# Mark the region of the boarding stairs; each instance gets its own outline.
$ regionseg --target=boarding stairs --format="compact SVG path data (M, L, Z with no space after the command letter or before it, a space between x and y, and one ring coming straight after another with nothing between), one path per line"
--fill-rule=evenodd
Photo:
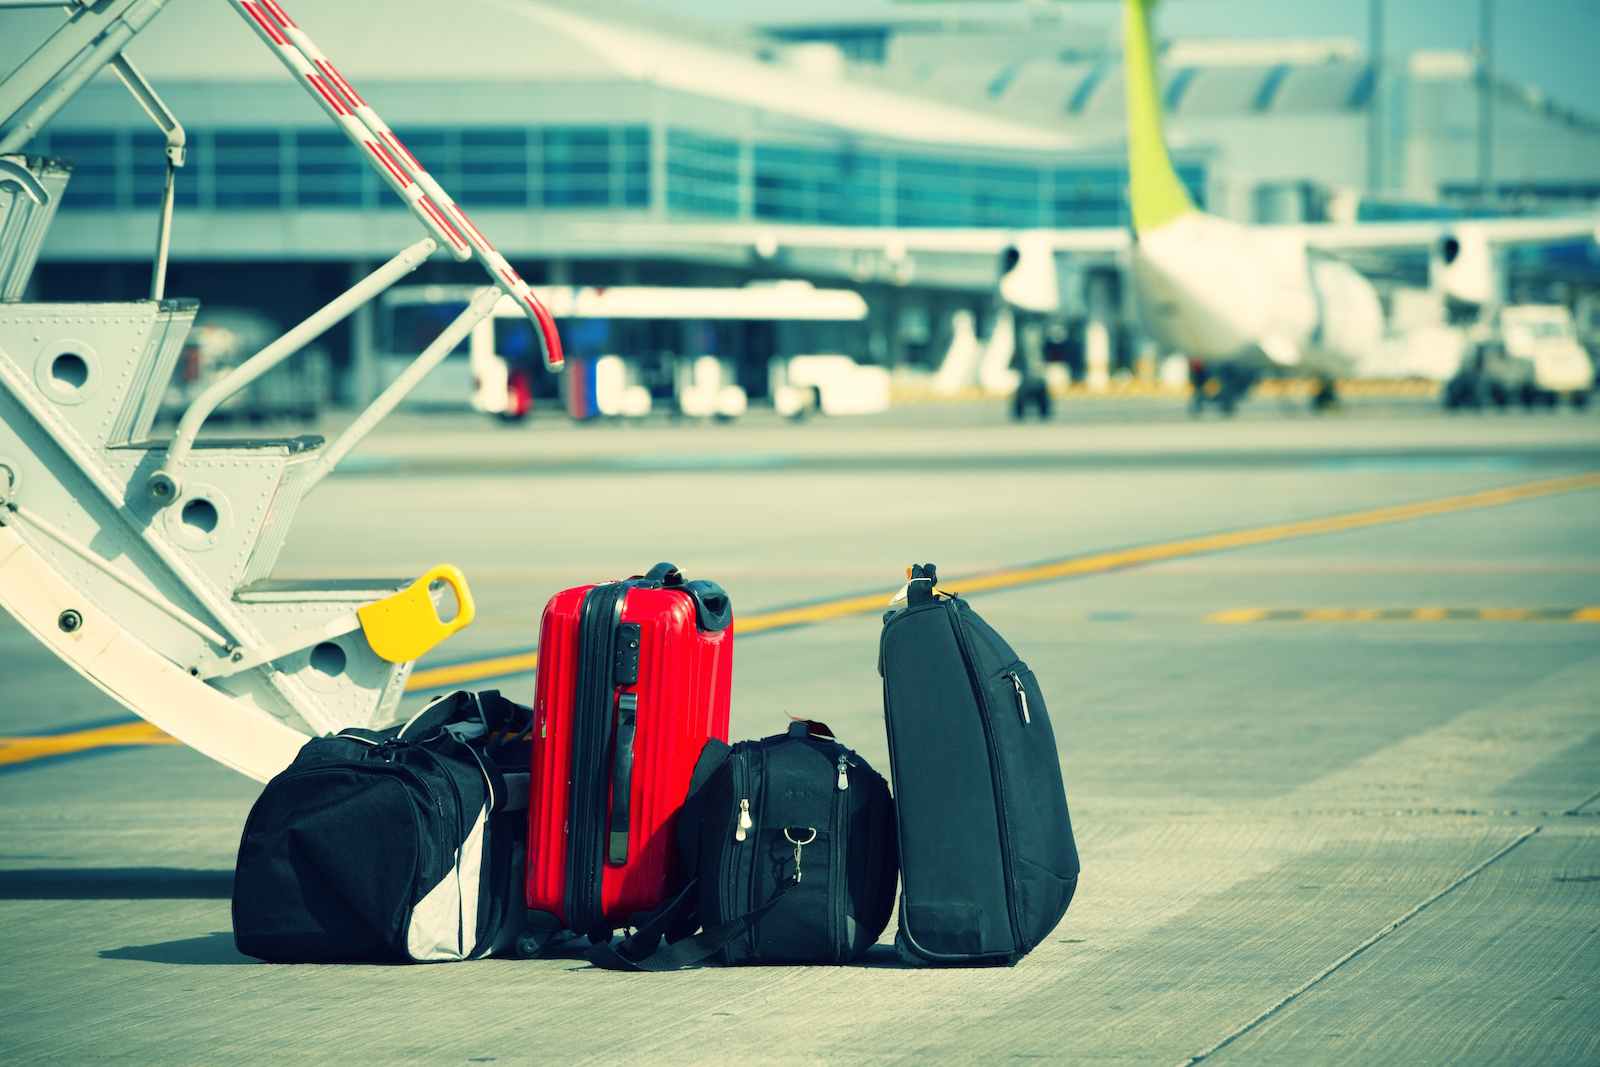
M170 440L152 439L153 425L199 304L164 296L175 174L184 161L184 129L122 51L162 8L166 0L88 0L68 3L65 23L0 84L0 603L68 664L140 716L216 760L263 781L288 765L306 737L393 722L415 658L472 620L473 600L461 571L445 564L414 580L286 581L271 576L301 501L503 299L514 302L532 322L551 370L561 367L561 348L553 322L526 284L275 0L227 0L411 209L425 232L414 244L203 392L189 405ZM167 185L157 218L151 299L119 303L31 303L22 298L73 167L70 160L26 154L25 145L84 84L109 65L167 135ZM257 440L209 440L198 435L217 407L437 253L479 261L490 281L456 320L331 443L315 436ZM0 0L0 7L61 6L61 0ZM442 608L449 587L457 609Z

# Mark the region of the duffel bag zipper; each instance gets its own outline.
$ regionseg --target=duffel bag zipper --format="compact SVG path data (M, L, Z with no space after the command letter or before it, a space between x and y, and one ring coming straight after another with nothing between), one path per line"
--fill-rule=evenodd
M987 699L986 688L976 671L965 631L960 619L958 601L953 598L945 602L962 659L979 708L981 724L986 738L994 788L1000 835L1001 856L1005 871L1004 885L1015 952L1024 951L1018 910L1015 868L1012 859L1011 830L1002 764L995 733L995 722Z

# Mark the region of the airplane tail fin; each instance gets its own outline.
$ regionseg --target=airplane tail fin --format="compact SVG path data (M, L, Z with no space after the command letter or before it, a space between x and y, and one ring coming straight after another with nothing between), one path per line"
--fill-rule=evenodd
M1173 167L1164 141L1161 108L1149 14L1156 0L1124 0L1124 71L1131 209L1135 234L1144 235L1196 210Z

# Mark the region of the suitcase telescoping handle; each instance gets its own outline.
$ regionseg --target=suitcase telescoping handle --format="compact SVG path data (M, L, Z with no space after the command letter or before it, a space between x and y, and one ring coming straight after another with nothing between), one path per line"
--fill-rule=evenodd
M609 828L608 858L613 865L627 863L629 840L632 772L634 742L636 731L638 698L636 693L621 693L617 700L615 748L613 766L612 795Z

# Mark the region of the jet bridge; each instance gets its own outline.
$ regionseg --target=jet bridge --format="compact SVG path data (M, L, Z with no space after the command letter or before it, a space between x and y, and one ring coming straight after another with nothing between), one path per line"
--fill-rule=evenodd
M307 736L391 723L415 658L473 619L472 595L458 569L441 565L415 580L283 581L271 575L299 504L412 388L507 297L532 323L548 366L558 370L563 358L553 321L535 294L275 0L227 0L409 207L424 231L416 242L195 398L165 442L149 438L157 411L199 304L164 292L175 173L184 164L184 129L123 50L160 13L166 0L71 0L63 24L0 84L0 483L0 603L77 671L143 718L227 766L263 781L288 765ZM73 167L70 160L26 154L26 145L78 91L107 66L114 70L166 135L167 184L155 219L151 298L127 303L25 303L21 298ZM337 439L206 440L199 431L219 405L402 278L437 251L481 264L491 284ZM0 0L0 7L61 7L61 0ZM448 587L457 607L440 609Z

